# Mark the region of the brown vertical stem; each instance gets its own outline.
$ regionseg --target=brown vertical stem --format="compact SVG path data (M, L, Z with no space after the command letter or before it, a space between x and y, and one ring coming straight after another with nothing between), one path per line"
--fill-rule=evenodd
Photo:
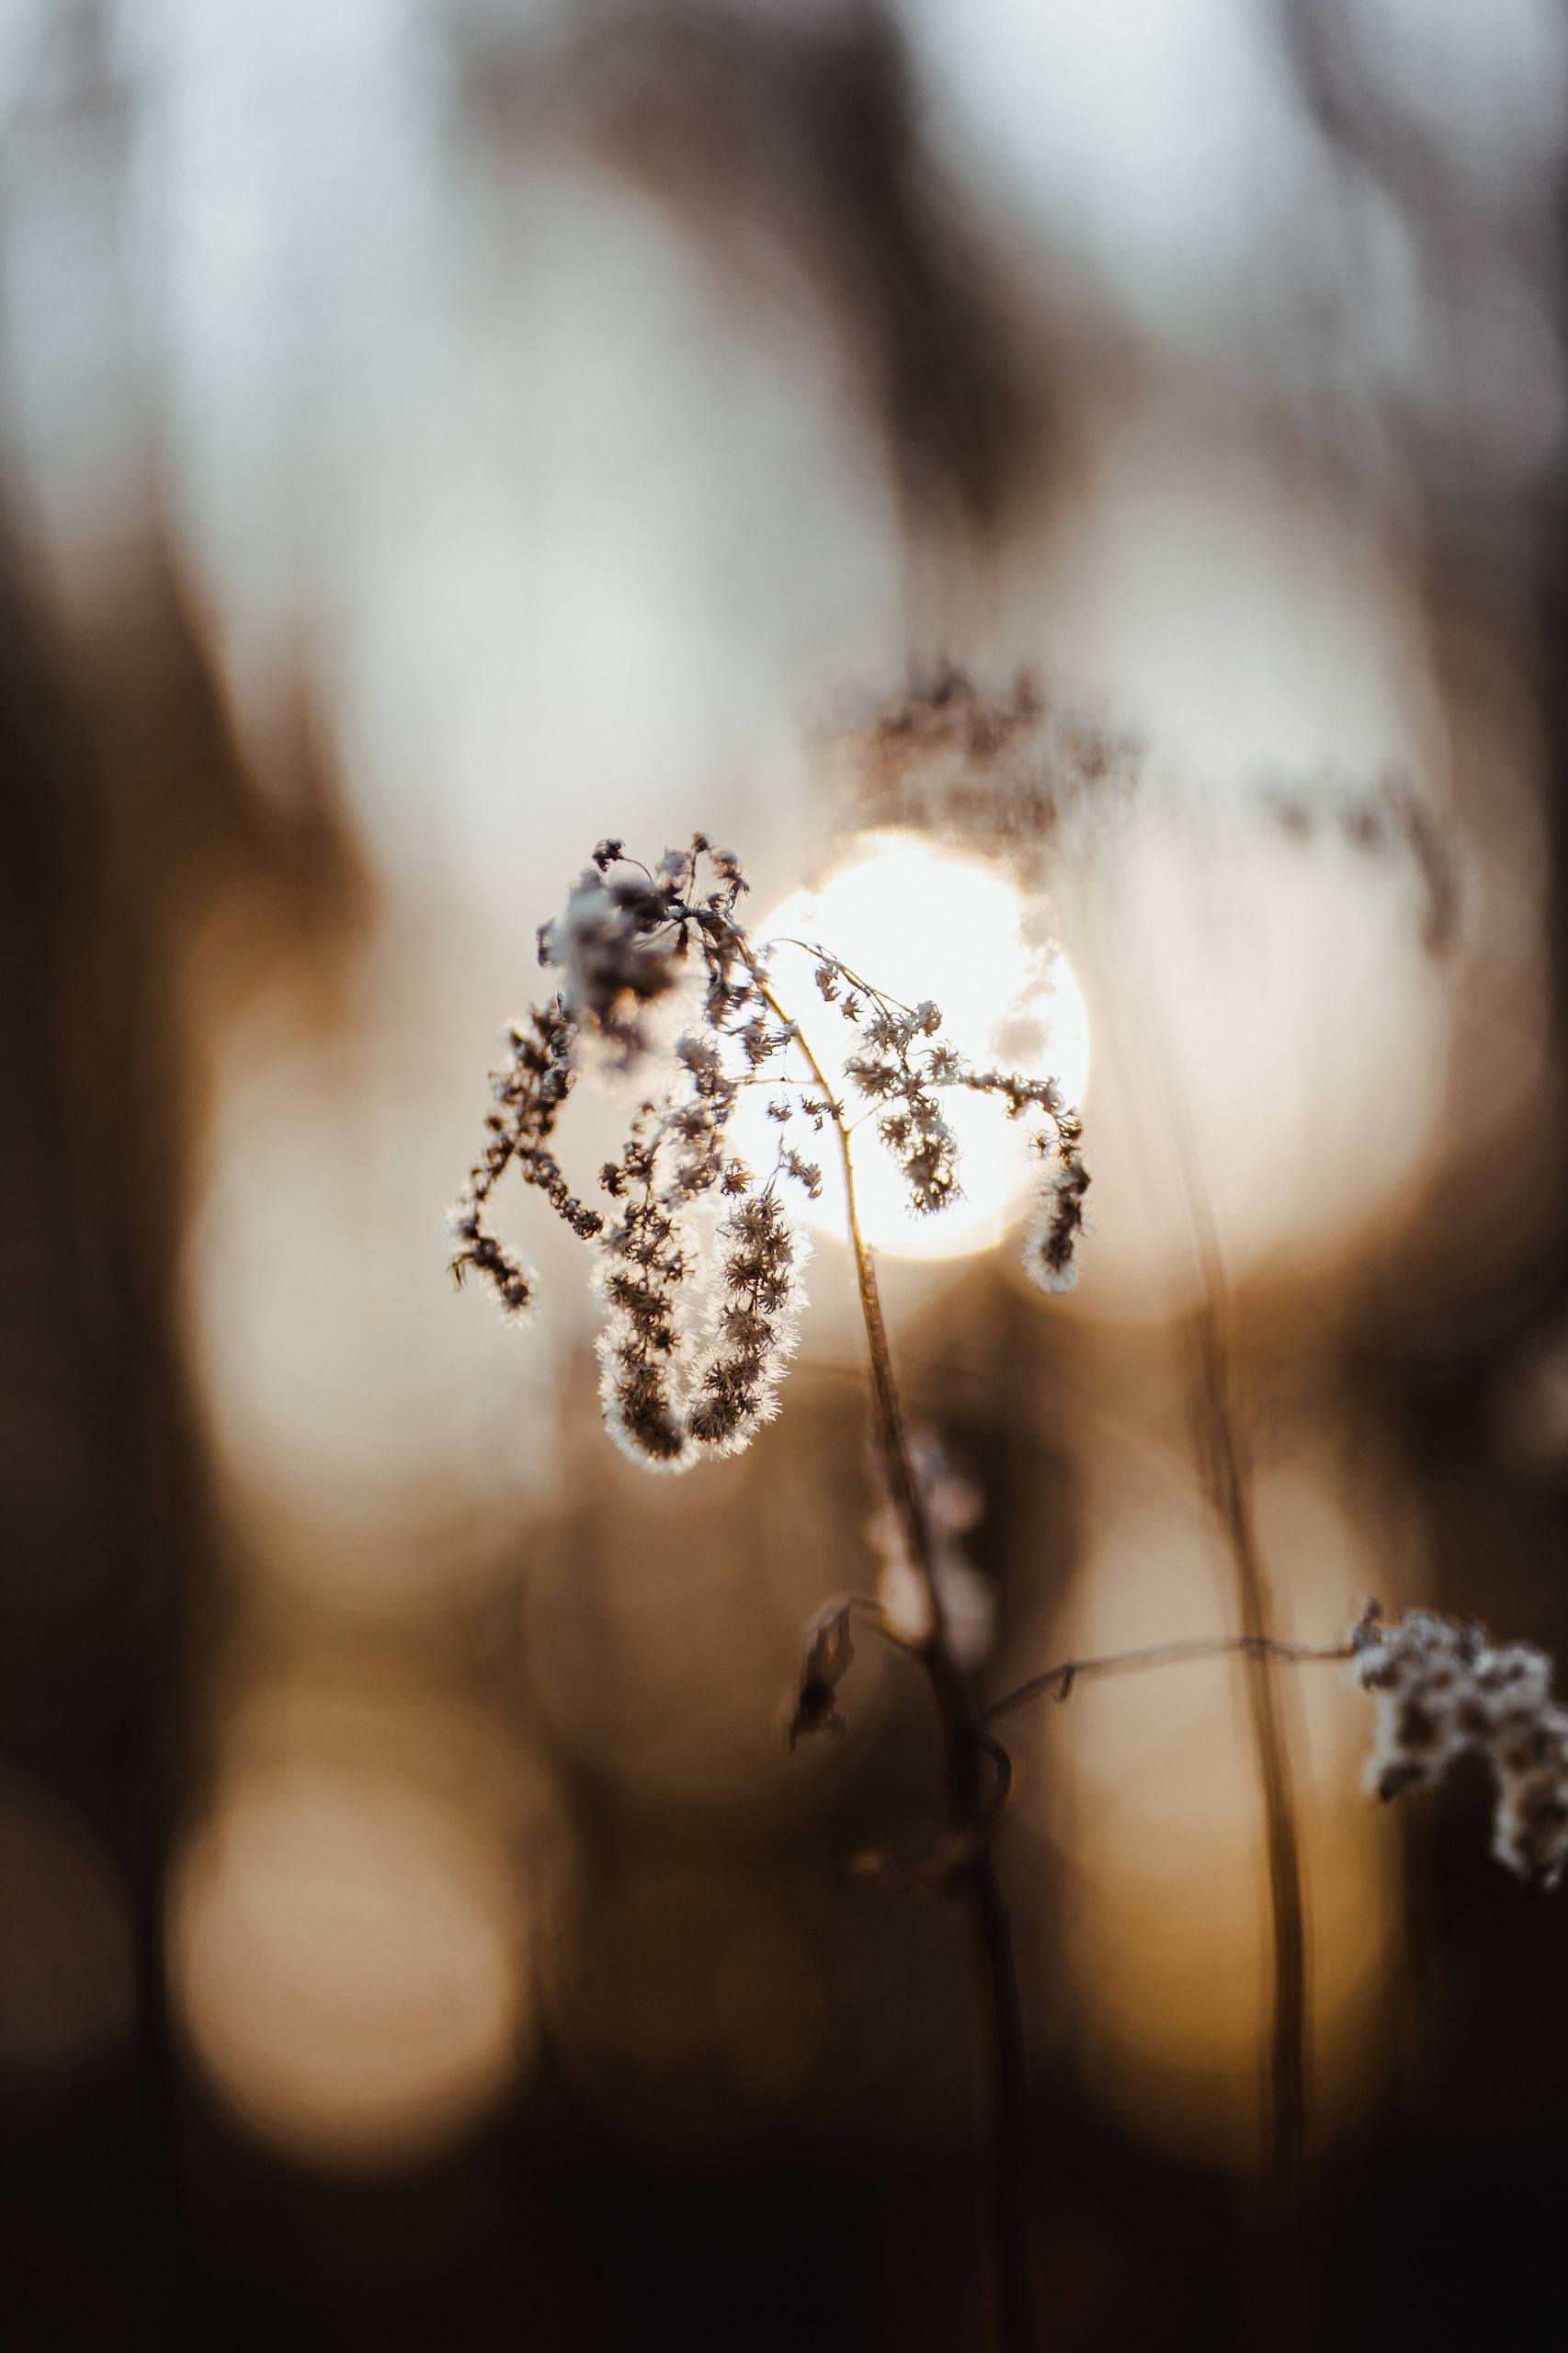
M1190 1115L1177 1077L1180 1061L1164 1029L1158 991L1146 987L1142 1016L1145 1048L1153 1055L1149 1075L1163 1099L1162 1114L1176 1139L1204 1298L1193 1322L1197 1361L1195 1434L1206 1494L1224 1529L1237 1593L1252 1733L1264 1801L1270 1907L1273 1987L1268 2063L1265 2084L1265 2138L1278 2214L1299 2220L1306 2151L1309 2069L1305 1913L1296 1808L1288 1745L1274 1673L1273 1612L1252 1508L1250 1476L1233 1408L1226 1327L1228 1299L1223 1263ZM1136 942L1119 936L1114 944L1120 962L1136 961Z
M1273 1989L1266 2130L1270 2167L1282 2208L1292 2210L1299 2204L1306 2147L1308 2052L1305 1911L1293 1779L1271 1654L1275 1642L1270 1597L1256 1533L1250 1483L1232 1399L1219 1277L1211 1268L1207 1301L1196 1318L1199 1447L1210 1499L1225 1531L1235 1577L1242 1626L1251 1725L1264 1795L1273 1954Z
M779 1006L764 974L753 967L753 977L767 1002L797 1040L829 1109L840 1153L847 1222L868 1350L879 1445L888 1487L928 1604L931 1632L918 1653L936 1701L946 1745L949 1810L955 1835L975 1846L963 1880L993 2089L991 2224L999 2344L1003 2353L1033 2353L1035 2345L1027 2187L1027 2082L1024 2040L1011 1927L984 1832L987 1762L982 1717L951 1652L928 1526L915 1470L872 1257L858 1216L850 1140L840 1104L808 1041Z

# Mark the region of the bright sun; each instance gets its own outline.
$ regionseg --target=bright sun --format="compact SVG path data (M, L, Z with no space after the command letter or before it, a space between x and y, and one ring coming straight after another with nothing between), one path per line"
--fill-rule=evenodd
M997 1066L1056 1079L1068 1104L1081 1105L1090 1063L1086 1009L1077 981L1042 918L996 867L896 832L862 835L822 888L795 893L754 926L758 943L774 943L773 965L780 995L835 1083L854 1040L836 1006L823 1002L812 981L812 959L788 941L821 942L870 982L908 1003L933 997L943 1010L945 1036L976 1067ZM982 1251L1001 1240L1027 1205L1039 1176L1027 1124L1007 1121L995 1102L954 1092L946 1109L959 1144L962 1199L937 1215L919 1220L911 1212L898 1172L876 1138L874 1112L856 1130L853 1142L858 1201L868 1241L889 1255L934 1259ZM824 1195L803 1211L816 1231L846 1239L846 1221L835 1155L826 1137L811 1151L824 1165ZM759 1169L770 1164L778 1136L766 1117L766 1095L750 1094L739 1116L736 1140ZM864 1108L846 1087L849 1117L861 1120Z

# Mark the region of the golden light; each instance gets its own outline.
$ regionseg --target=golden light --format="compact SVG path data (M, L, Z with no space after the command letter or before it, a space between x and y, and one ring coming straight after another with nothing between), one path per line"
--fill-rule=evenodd
M460 942L432 969L418 929L392 925L365 952L361 975L369 1009L352 1037L313 1033L284 983L258 995L222 1034L199 1198L187 1239L184 1279L190 1349L230 1513L245 1529L247 1563L281 1594L382 1620L418 1613L505 1576L509 1526L537 1506L550 1477L548 1363L494 1316L455 1314L439 1211L472 1151L474 1075L452 1049L456 1038L484 1030L508 981Z
M1048 929L1043 904L1028 902L997 866L898 832L861 835L824 885L792 894L755 926L759 941L775 943L774 966L780 995L835 1086L855 1038L836 1006L823 1001L812 981L812 958L790 941L823 944L869 981L907 1004L933 998L943 1010L945 1036L978 1068L996 1065L1057 1080L1068 1103L1081 1103L1089 1071L1087 1011L1074 974ZM875 1114L859 1128L855 1156L857 1195L867 1239L884 1253L915 1258L940 1258L983 1251L1001 1240L1027 1206L1037 1173L1025 1125L1006 1120L994 1101L954 1092L943 1106L959 1142L963 1199L937 1216L919 1220L909 1209L900 1173L874 1137ZM745 1103L738 1131L748 1156L761 1169L770 1165L778 1137L766 1113L767 1088ZM824 1167L824 1193L805 1213L817 1231L844 1241L846 1233L841 1183L828 1150L813 1153ZM851 1117L858 1117L852 1090L846 1090Z
M1141 2131L1184 2152L1245 2164L1256 2152L1258 2072L1269 2015L1267 1902L1260 1800L1240 1664L1214 1659L1083 1687L1040 1727L1051 1752L1038 1798L1070 1877L1063 1917L1065 1957L1102 2089ZM1314 2069L1320 2117L1343 2120L1364 2093L1398 1896L1393 1826L1367 1796L1360 1774L1369 1738L1369 1711L1334 1665L1281 1670L1280 1694L1291 1738L1309 1915ZM1225 1621L1227 1575L1221 1534L1203 1509L1172 1496L1117 1506L1049 1650L1056 1657L1178 1638ZM1327 1485L1306 1469L1265 1476L1258 1486L1259 1523L1290 1632L1303 1640L1337 1639L1374 1567Z
M174 1877L168 1917L172 1985L184 2029L219 2093L264 2138L306 2160L362 2167L410 2163L440 2148L473 2121L512 2076L525 2000L519 1927L500 1847L467 1823L460 1808L373 1766L295 1758L237 1772L188 1846Z
M1449 976L1423 945L1418 892L1407 860L1372 855L1338 837L1299 841L1276 824L1208 822L1180 811L1147 821L1073 892L1074 940L1093 1001L1101 1063L1085 1152L1093 1173L1093 1279L1079 1295L1085 1313L1141 1318L1180 1312L1202 1288L1199 1231L1208 1226L1233 1277L1275 1267L1328 1274L1406 1221L1429 1175L1445 1110L1450 1040Z

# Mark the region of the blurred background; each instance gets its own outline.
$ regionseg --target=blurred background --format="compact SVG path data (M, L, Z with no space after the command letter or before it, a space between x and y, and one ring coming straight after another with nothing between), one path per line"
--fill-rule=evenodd
M857 1848L926 1836L941 1793L919 1678L860 1644L844 1740L784 1751L778 1713L812 1611L868 1575L874 1486L844 1251L824 1233L783 1418L739 1461L651 1482L604 1442L581 1250L512 1205L546 1302L522 1335L449 1282L441 1216L478 1148L497 1027L541 992L532 941L600 834L652 858L701 824L741 852L763 910L890 827L1018 894L1022 936L1056 940L1082 992L1094 1230L1071 1301L1029 1292L996 1217L935 1258L882 1232L888 1299L913 1407L975 1485L970 1553L994 1602L994 1690L1065 1655L1230 1629L1235 1603L1192 1445L1188 1327L1213 1242L1278 1619L1301 1641L1335 1642L1368 1594L1481 1615L1501 1634L1568 1646L1568 1223L1562 1180L1567 767L1568 29L1552 0L6 0L0 10L0 1449L6 1635L0 1659L0 2089L8 2173L0 2313L17 2347L490 2346L977 2344L980 2119L960 1921L853 1878ZM1266 2345L1249 2283L1268 1939L1261 1823L1240 1674L1223 1663L1085 1688L1015 1725L1019 1791L1002 1852L1029 2017L1037 2243L1059 2347ZM1490 1862L1483 1778L1385 1813L1362 1793L1367 1703L1323 1666L1287 1682L1312 1925L1314 2341L1346 2347L1483 2325L1495 2343L1556 2279L1551 2192L1565 2149L1564 1900L1530 1894ZM953 920L960 973L995 950Z

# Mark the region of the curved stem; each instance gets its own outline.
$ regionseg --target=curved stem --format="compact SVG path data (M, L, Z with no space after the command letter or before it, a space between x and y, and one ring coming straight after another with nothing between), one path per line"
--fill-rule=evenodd
M1031 2353L1035 2347L1027 2186L1027 2082L1022 2019L1010 1924L986 1837L986 1756L994 1747L951 1650L929 1528L915 1471L902 1398L895 1375L872 1255L860 1224L849 1135L840 1102L808 1040L779 1004L765 973L753 962L751 974L761 996L800 1045L832 1120L839 1150L849 1238L868 1349L880 1450L888 1488L928 1606L930 1632L916 1651L936 1700L947 1750L949 1809L955 1837L974 1840L974 1859L964 1877L994 2086L992 2221L1000 2343L1006 2353Z

